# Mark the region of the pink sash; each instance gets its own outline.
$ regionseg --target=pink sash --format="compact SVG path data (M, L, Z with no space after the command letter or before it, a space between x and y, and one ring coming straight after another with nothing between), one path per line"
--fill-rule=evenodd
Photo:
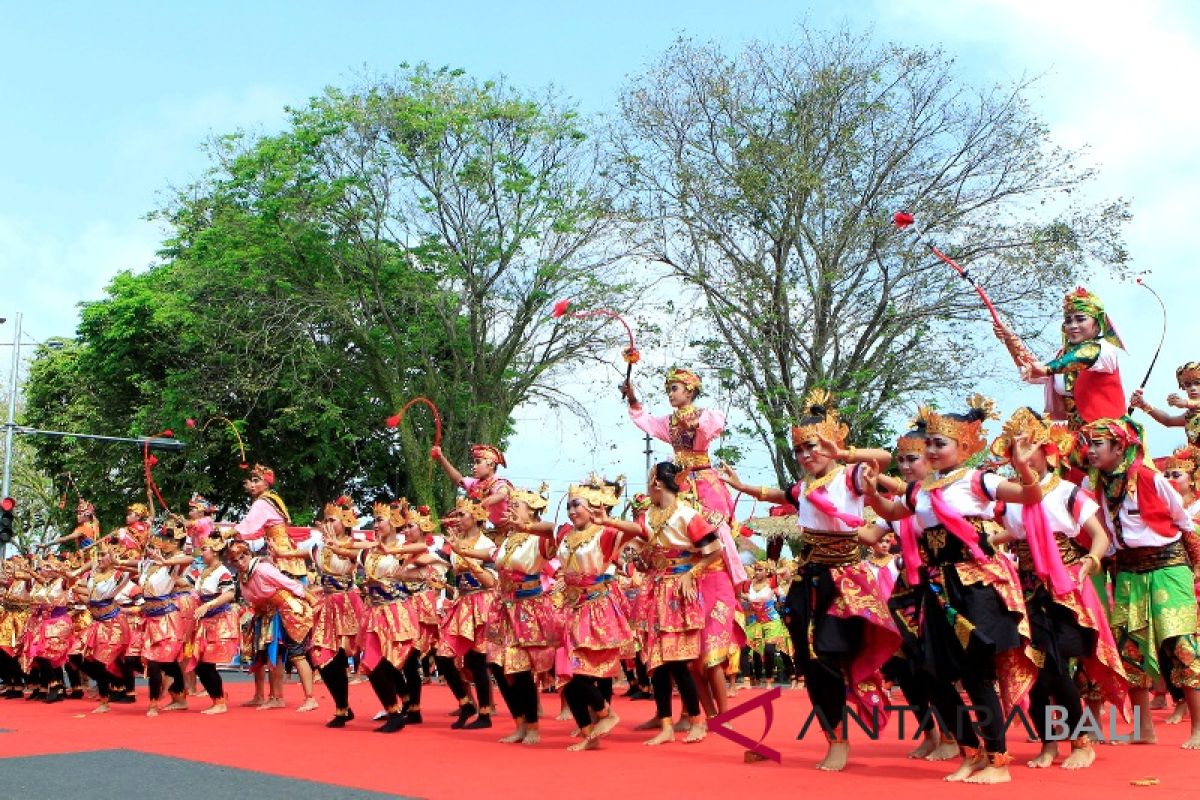
M1043 504L1039 503L1022 506L1022 519L1033 563L1034 571L1040 579L1048 583L1054 595L1060 597L1070 594L1075 588L1075 584L1066 570L1046 513Z

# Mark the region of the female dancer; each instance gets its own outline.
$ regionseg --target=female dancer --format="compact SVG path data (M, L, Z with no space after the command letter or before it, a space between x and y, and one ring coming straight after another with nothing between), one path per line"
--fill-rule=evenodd
M359 621L364 612L361 598L354 581L361 549L370 543L355 543L349 533L357 526L357 516L349 497L342 496L324 506L320 528L324 538L317 565L320 578L320 593L315 607L311 656L335 703L335 715L326 725L331 728L342 728L353 716L349 704L349 660L357 651L356 645L359 634Z
M648 582L638 609L638 628L643 632L642 653L650 675L660 732L645 743L653 747L674 740L671 705L672 684L678 689L690 726L686 742L701 742L708 730L700 716L699 697L688 665L699 657L705 612L698 596L698 576L711 563L720 561L722 554L715 527L696 509L680 498L682 488L678 479L684 471L672 462L661 462L650 472L648 483L649 503L639 503L637 522L609 520L608 524L619 531L646 540L643 555L649 565Z
M1096 515L1099 506L1077 485L1059 476L1075 440L1065 425L1051 426L1029 408L1019 409L1005 425L1003 434L992 443L991 454L1006 460L1011 458L1014 439L1023 438L1035 447L1029 455L1029 465L1040 478L1043 496L1039 505L1006 504L1002 520L1007 532L993 537L992 544L1013 540L1034 646L1042 664L1030 695L1030 718L1041 727L1042 752L1027 765L1040 769L1052 765L1057 754L1057 742L1052 738L1046 711L1050 701L1066 709L1065 723L1071 735L1071 753L1062 765L1066 769L1087 768L1096 756L1088 735L1075 735L1083 716L1083 703L1070 667L1077 661L1090 680L1098 685L1105 700L1123 708L1128 683L1102 606L1089 577L1100 570L1100 560L1108 550L1109 538ZM1077 538L1083 530L1091 544L1086 551Z
M1125 411L1125 395L1120 376L1117 351L1124 346L1100 299L1084 288L1079 287L1065 294L1063 302L1062 348L1053 360L1043 363L1037 360L1013 331L997 325L995 331L1007 348L1025 380L1045 385L1045 413L1052 420L1067 421L1072 431L1077 431L1086 423L1102 417L1120 417Z
M964 760L946 780L979 783L1011 781L998 683L1007 709L1022 702L1038 674L1029 652L1030 630L1014 566L1005 556L996 557L986 537L999 529L993 520L996 500L1034 505L1043 497L1040 482L1029 462L1032 446L1021 437L1014 440L1012 459L1020 484L963 465L984 448L982 421L994 417L990 401L977 395L969 399L969 412L943 415L923 408L927 434L926 458L937 475L909 485L902 500L891 500L878 493L874 470L864 472L863 487L869 504L882 518L896 520L915 515L918 529L901 530L901 546L907 580L919 589L917 605L919 666L941 683L943 691L935 691L931 701L944 721L961 720L964 706L958 694L944 688L960 680L974 705L988 710L979 724L985 738L982 751L973 726L957 725L955 733ZM861 535L869 542L880 536L879 528Z
M0 671L5 683L5 690L2 696L6 699L20 699L27 680L20 661L22 637L30 616L31 591L31 580L24 576L28 567L24 556L15 556L4 561L0 573L5 585L3 597L3 611L0 615Z
M488 521L498 530L502 530L508 513L509 499L513 486L509 481L498 476L496 469L507 466L503 453L493 445L477 444L471 446L472 477L464 477L443 454L440 447L431 448L431 457L439 463L455 485L462 488L470 499L480 503L485 508Z
M487 627L487 655L496 682L516 725L515 732L499 740L504 743L537 744L540 740L536 676L553 669L555 651L560 639L559 620L549 594L544 591L542 574L548 561L554 554L553 525L540 521L540 515L548 503L542 494L513 488L510 497L510 511L506 521L508 534L499 547L495 561L500 582Z
M1155 464L1180 495L1185 511L1200 526L1200 497L1196 492L1198 471L1197 466L1200 462L1200 451L1192 446L1186 446L1175 451L1171 456L1161 459L1155 459ZM1165 721L1166 724L1179 724L1188 710L1183 693L1180 688L1164 676L1168 690L1177 705ZM1198 602L1200 602L1200 572L1195 575L1195 585Z
M495 544L481 531L480 526L489 513L483 504L469 499L461 499L456 506L446 540L451 552L451 566L454 572L456 596L451 603L441 627L441 637L437 661L440 673L444 675L459 701L459 715L452 728L482 729L491 727L492 701L490 677L485 653L487 645L486 627L497 581L494 562ZM457 671L455 659L460 659L472 676L478 701L478 710L466 694L459 695L450 674ZM473 722L467 722L477 709L480 715Z
M105 713L110 710L109 703L113 682L124 683L123 660L128 646L130 634L126 619L116 599L131 579L129 573L116 568L113 551L115 544L106 542L98 545L95 565L90 568L84 589L89 613L92 620L83 637L83 671L96 682L99 702L93 713Z
M142 563L139 579L143 597L142 616L145 621L142 655L146 662L149 691L148 717L158 717L163 688L163 674L171 678L169 690L172 700L163 710L186 710L187 702L182 670L179 661L190 630L190 616L195 610L188 608L181 610L173 596L178 575L192 561L179 550L179 543L186 535L183 519L175 517L156 531ZM189 616L186 630L184 614Z
M46 547L63 544L69 542L76 542L75 547L81 549L89 546L99 538L100 532L100 526L96 518L94 505L81 497L78 502L76 512L76 526L72 532L47 543Z
M376 504L373 509L376 536L375 547L367 551L363 560L367 594L367 607L361 630L363 667L367 670L370 683L386 713L386 718L375 732L392 733L404 729L406 718L402 704L407 702L409 690L404 671L410 659L419 649L421 630L416 608L408 599L411 595L403 580L406 573L404 558L399 552L398 533L416 525L416 520L409 517L407 502L402 501L394 505ZM336 718L329 727L342 727L353 715L347 707L347 713Z
M21 574L35 583L30 596L35 609L27 625L22 654L22 668L31 678L35 688L27 699L55 703L64 699L63 667L74 644L74 628L70 615L70 591L66 588L67 575L56 556L45 556L39 569L27 571Z
M1135 390L1129 403L1134 407L1143 410L1160 424L1169 427L1184 427L1189 444L1194 447L1200 447L1200 362L1188 362L1176 369L1177 384L1184 394L1173 393L1168 396L1166 401L1169 406L1182 409L1182 413L1174 415L1154 407L1145 400L1142 387Z
M612 590L609 569L621 552L621 532L608 525L607 510L616 505L621 492L620 485L595 479L569 488L567 505L571 528L560 541L557 553L561 566L560 575L565 585L563 600L564 648L567 658L556 665L558 677L570 677L562 692L583 739L567 749L577 751L597 749L599 738L608 734L620 721L611 707L612 680L619 668L620 660L631 652L634 636L620 603Z
M422 724L423 720L420 708L422 692L421 662L435 647L439 639L440 620L437 607L437 598L445 584L442 580L446 563L434 555L429 546L430 537L436 527L427 506L404 509L406 504L402 502L392 506L394 514L397 508L402 512L406 523L400 530L404 541L397 552L404 555L404 571L401 575L406 591L403 602L412 607L417 620L419 634L413 648L403 666L403 671L407 695L402 705L406 725Z
M844 447L848 430L830 404L829 394L818 388L805 397L806 415L792 431L793 450L807 478L785 490L745 486L730 467L722 470L725 478L735 489L770 502L796 505L801 542L800 569L787 596L791 637L795 647L797 665L804 674L807 691L829 744L826 756L816 767L827 772L845 769L850 745L837 731L847 692L854 698L862 719L885 720L880 668L899 648L900 638L872 572L862 559L856 531L864 525L863 475L867 464L878 470L892 461L888 451Z
M757 562L753 565L751 582L744 596L745 603L747 647L748 655L744 652L743 659L755 682L765 681L764 685L769 688L774 683L776 654L781 648L785 648L788 636L777 607L775 589L773 583L774 565L770 560Z
M226 541L219 533L211 532L206 537L200 550L204 566L197 580L197 589L200 603L193 613L196 622L192 642L192 657L195 662L194 671L212 702L211 706L200 713L210 715L227 713L227 702L217 665L231 661L240 648L241 631L238 622L238 615L234 602L236 585L234 577L221 561L221 555L226 547Z

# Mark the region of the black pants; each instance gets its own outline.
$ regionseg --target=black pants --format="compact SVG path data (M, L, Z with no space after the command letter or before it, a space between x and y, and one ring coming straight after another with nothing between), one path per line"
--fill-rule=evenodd
M1066 710L1065 722L1069 735L1077 729L1082 719L1082 699L1077 685L1072 677L1063 669L1048 660L1040 670L1036 681L1030 692L1029 714L1031 723L1038 731L1043 741L1048 741L1051 733L1046 714L1047 706L1052 702Z
M603 690L600 685L602 680L607 680L611 697L611 679L602 679L580 675L574 675L565 686L563 691L565 699L577 726L581 728L592 725L592 712L598 713L603 710L607 704Z
M102 701L107 700L111 692L114 676L104 664L93 659L85 659L81 665L81 670L96 682L99 696Z
M538 697L536 684L532 673L528 671L507 675L503 672L503 668L496 664L491 664L491 668L501 694L512 717L530 723L538 723Z
M83 678L81 672L82 654L73 654L68 657L68 661L64 666L68 683L72 690L80 689L83 682Z
M196 665L195 672L197 678L213 702L224 700L223 682L216 665L212 663L203 662Z
M422 658L418 652L413 650L404 665L403 672L407 690L407 707L419 710L420 706L422 689Z
M453 659L448 657L436 656L435 660L439 674L444 678L453 695L461 704L468 695L465 683Z
M185 690L182 669L177 662L152 662L148 664L147 676L148 678L150 701L156 701L162 696L164 674L172 679L168 690L173 695L179 695Z
M63 670L61 666L56 667L51 665L48 660L41 658L35 658L33 664L33 671L36 678L36 682L39 687L46 688L53 686L62 686L63 682Z
M140 657L132 656L126 656L122 659L121 666L121 670L123 678L121 690L132 695L135 691L136 674L142 670L142 663Z
M348 659L344 650L339 649L335 657L318 669L323 680L335 703L337 709L348 709L348 685Z
M672 682L678 688L685 712L689 717L697 717L700 713L700 707L698 691L687 662L681 661L665 662L653 671L651 681L656 708L656 715L659 720L672 720Z
M1006 752L1006 740L1003 714L995 685L994 662L989 655L985 663L978 664L976 669L967 670L960 680L978 714L977 724L987 751L993 753ZM979 747L980 739L959 694L950 682L934 677L930 701L940 717L942 724L947 726L961 745L973 748Z
M0 676L8 689L19 688L25 684L25 676L16 657L4 651L0 650Z
M370 673L368 677L372 687L384 709L390 712L397 710L402 697L406 699L408 691L403 673L399 670L388 660L382 659Z
M492 708L492 693L491 680L485 655L480 652L473 650L465 655L464 664L471 673L479 706L480 713Z

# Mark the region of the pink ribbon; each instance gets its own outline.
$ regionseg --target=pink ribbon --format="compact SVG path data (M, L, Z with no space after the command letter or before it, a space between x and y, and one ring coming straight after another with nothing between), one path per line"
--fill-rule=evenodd
M978 532L975 527L945 501L942 488L936 488L929 491L933 512L939 523L966 546L973 558L977 561L986 561L987 557L978 542Z
M1035 572L1040 579L1048 582L1054 594L1060 597L1070 594L1075 589L1075 584L1066 570L1053 533L1050 529L1050 523L1043 504L1039 503L1022 505L1022 518Z
M895 579L887 565L883 565L879 570L877 576L877 582L884 601L891 596L895 583Z
M900 543L904 569L908 584L914 587L920 584L919 566L921 562L917 540L918 534L917 522L914 514L900 520L898 536Z
M805 494L805 499L819 511L829 517L840 521L853 528L861 527L866 523L863 519L839 510L835 507L825 491L823 486Z

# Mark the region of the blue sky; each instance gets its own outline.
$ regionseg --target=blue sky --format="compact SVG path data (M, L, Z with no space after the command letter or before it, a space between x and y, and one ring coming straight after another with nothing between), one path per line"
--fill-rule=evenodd
M735 47L750 38L785 40L802 18L817 27L871 27L879 39L943 48L958 59L965 81L986 84L1040 74L1033 103L1058 140L1071 146L1087 143L1102 172L1095 198L1127 196L1136 215L1127 237L1137 265L1169 303L1173 333L1148 390L1158 404L1173 387L1173 367L1200 354L1188 345L1194 290L1193 188L1200 184L1200 114L1192 82L1200 72L1200 13L1193 4L1004 0L853 2L620 2L577 4L511 1L507 3L457 2L444 7L406 2L7 3L0 32L0 154L0 276L0 316L23 310L29 335L37 339L73 333L78 301L97 299L115 271L149 265L161 232L142 217L158 206L167 187L186 183L204 168L203 140L239 128L269 131L281 125L286 104L299 104L326 85L350 85L361 71L387 71L406 61L456 66L482 77L502 75L530 90L552 83L592 114L611 108L627 76L641 69L681 33ZM638 432L625 423L614 392L591 398L598 433L585 432L570 417L549 421L540 409L521 409L521 428L511 446L515 477L554 479L555 488L593 468L642 474ZM1130 348L1124 369L1126 386L1137 385L1157 338L1159 312L1143 289L1095 280ZM1038 391L1001 384L991 387L1007 407L1041 402ZM763 454L750 458L744 471L754 482L767 478ZM563 437L564 447L548 455L535 429ZM1156 453L1183 441L1178 432L1155 432ZM11 323L0 329L0 339L11 338Z

